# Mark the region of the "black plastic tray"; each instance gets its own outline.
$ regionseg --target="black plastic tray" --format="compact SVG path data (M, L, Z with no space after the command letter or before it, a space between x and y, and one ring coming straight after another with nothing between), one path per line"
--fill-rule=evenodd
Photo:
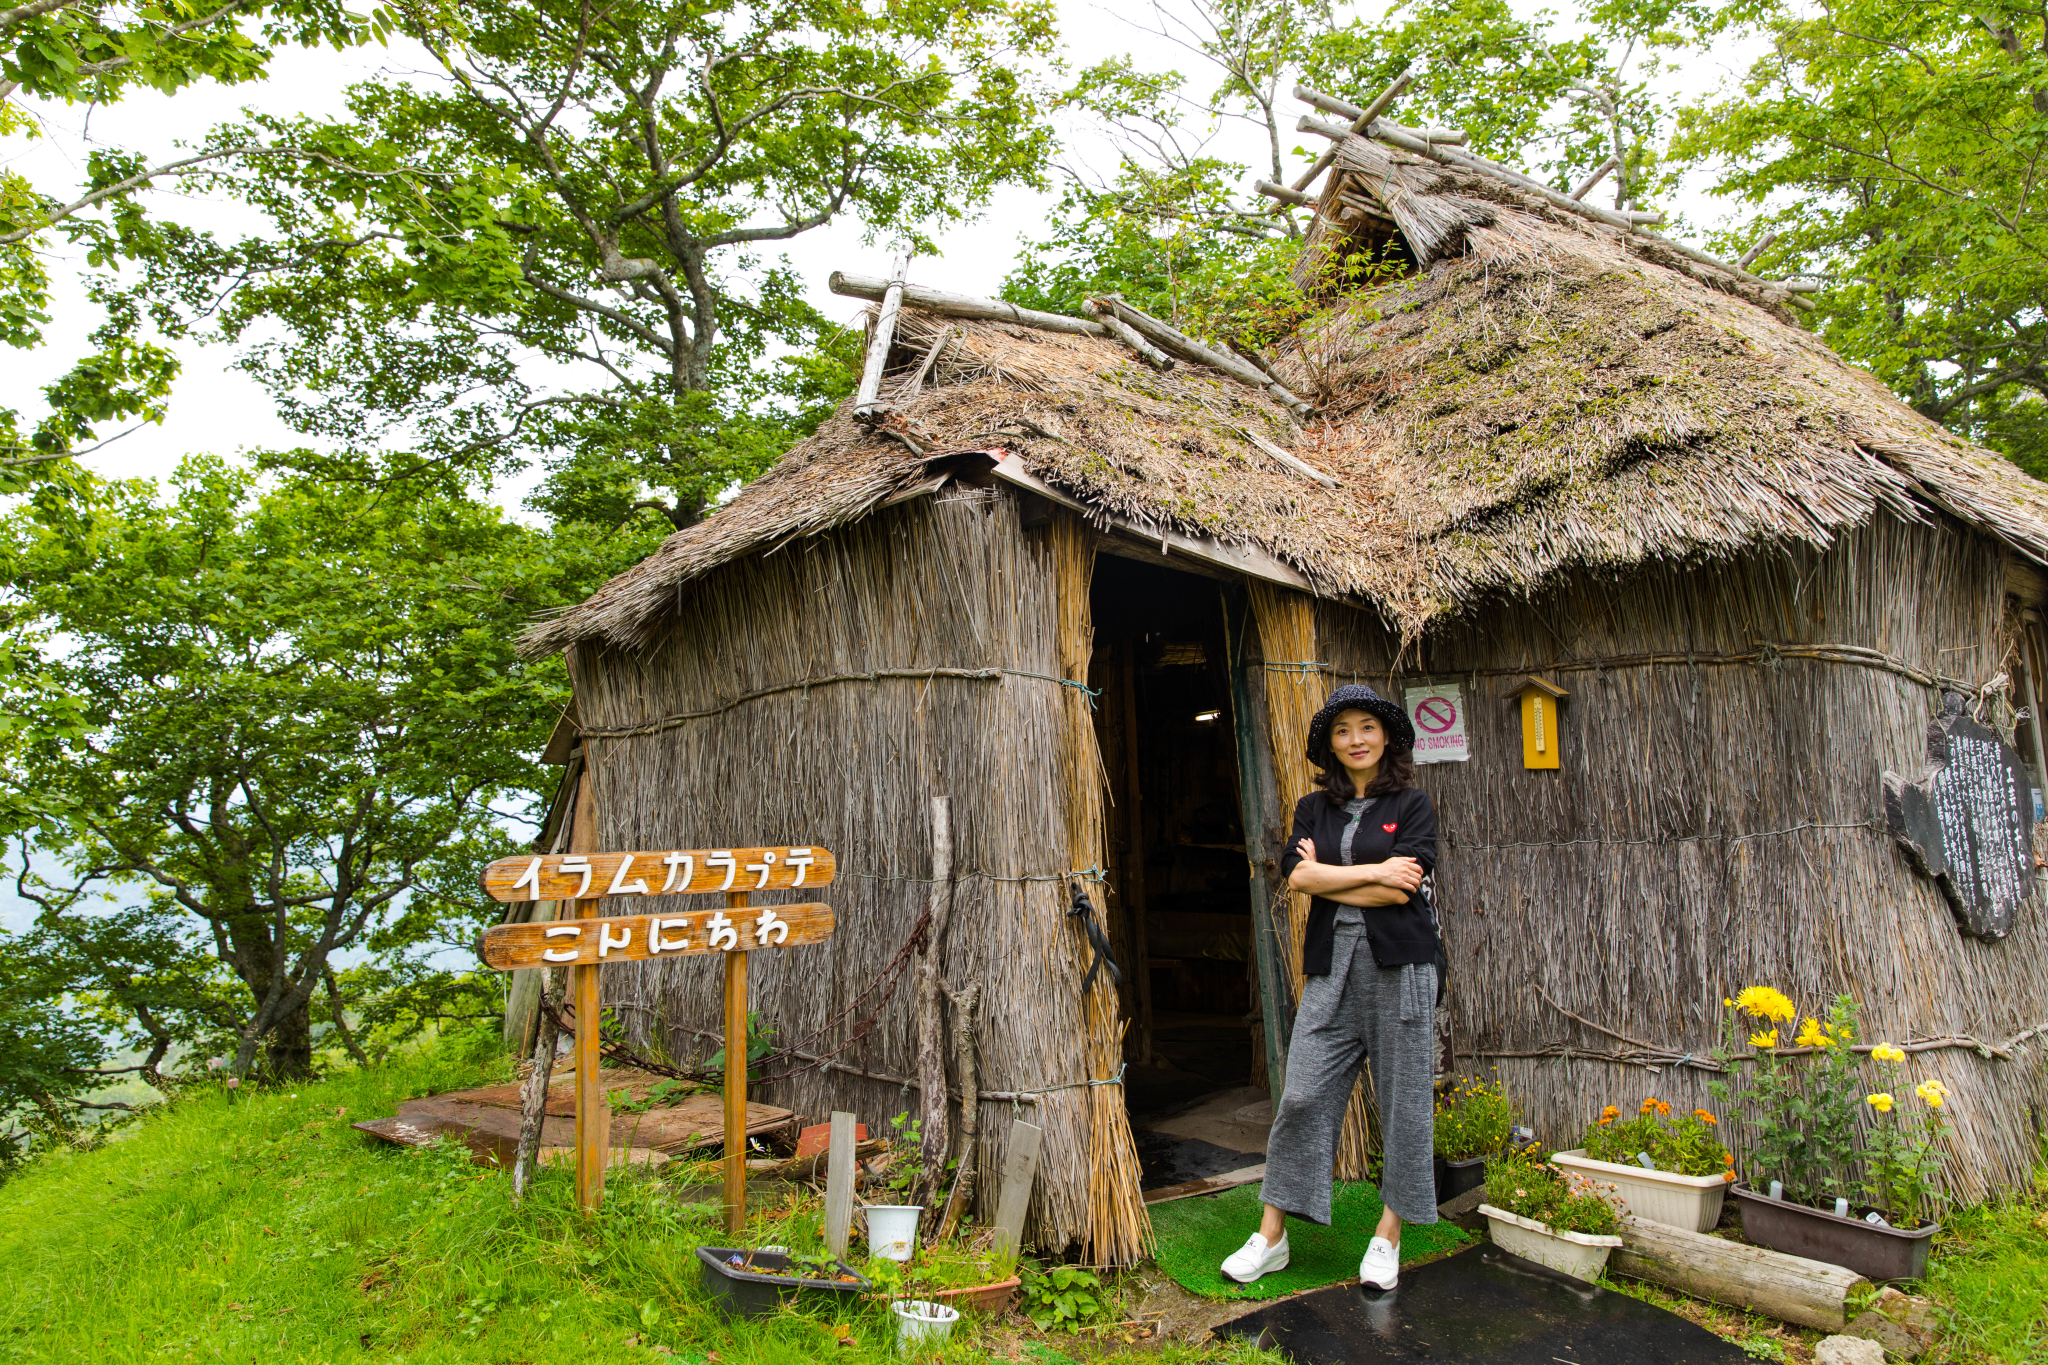
M703 1284L727 1316L754 1317L772 1314L787 1299L802 1296L857 1296L872 1292L875 1285L843 1262L833 1262L838 1269L854 1277L852 1281L801 1279L763 1273L726 1264L730 1256L749 1257L747 1249L700 1246L697 1251L702 1267ZM789 1258L781 1253L753 1251L750 1264L774 1270L788 1266Z

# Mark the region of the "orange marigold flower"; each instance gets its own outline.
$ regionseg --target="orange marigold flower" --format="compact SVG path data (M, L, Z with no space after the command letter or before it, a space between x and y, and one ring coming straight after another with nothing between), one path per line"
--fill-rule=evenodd
M1719 1120L1711 1113L1703 1109L1696 1109L1692 1115L1709 1125L1717 1125Z

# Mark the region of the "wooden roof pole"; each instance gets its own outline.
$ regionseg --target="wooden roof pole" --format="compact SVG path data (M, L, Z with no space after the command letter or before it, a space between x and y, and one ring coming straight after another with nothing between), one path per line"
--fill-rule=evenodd
M1245 361L1211 348L1124 302L1118 294L1091 298L1090 303L1100 305L1164 350L1190 362L1207 366L1253 387L1266 391L1304 419L1313 413L1311 405Z
M1047 331L1090 336L1109 336L1108 330L1099 322L1024 308L1003 301L960 295L907 283L901 285L901 300L927 312L976 320L1010 322ZM835 271L829 276L828 287L834 294L869 300L884 300L894 282Z
M1297 84L1292 91L1294 98L1352 122L1354 132L1365 133L1371 124L1383 116L1384 110L1369 106L1362 109L1349 102ZM1433 144L1464 146L1469 142L1469 136L1465 130L1434 127L1416 128L1395 124L1400 129Z
M1412 76L1405 73L1398 77L1356 116L1354 131L1363 132L1373 119L1379 117L1412 82ZM1322 154L1291 188L1298 193L1305 190L1335 160L1335 145L1331 149Z
M1813 290L1753 276L1736 264L1645 229L1645 224L1662 221L1662 214L1615 212L1577 201L1520 172L1458 148L1430 142L1384 119L1373 122L1363 135L1450 167L1493 175L1560 208L1653 240L1682 256L1727 272L1747 283L1783 294L1793 305L1810 310L1817 305L1803 295ZM1337 143L1353 135L1348 127L1303 115L1297 129L1328 137Z
M913 252L907 248L898 258L884 293L880 312L868 343L863 372L854 407L856 417L870 421L880 415L879 391L903 296L907 271Z
M1611 172L1621 167L1620 158L1610 156L1585 177L1570 193L1569 198L1583 201L1587 194L1594 188Z

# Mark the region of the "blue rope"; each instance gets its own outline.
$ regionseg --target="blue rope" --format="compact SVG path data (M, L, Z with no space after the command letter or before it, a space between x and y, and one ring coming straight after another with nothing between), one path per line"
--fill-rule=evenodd
M1064 686L1077 689L1089 696L1091 709L1096 708L1096 699L1101 695L1101 689L1092 688L1078 681L1059 676L1006 668L1002 672L1010 675L1058 682Z

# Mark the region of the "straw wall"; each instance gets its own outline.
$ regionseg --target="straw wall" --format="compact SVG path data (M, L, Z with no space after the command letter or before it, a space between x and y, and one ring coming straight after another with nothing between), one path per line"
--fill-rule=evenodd
M1091 1236L1091 1117L1099 1059L1083 1030L1079 985L1088 960L1077 924L1065 918L1067 872L1100 864L1100 847L1072 850L1063 764L1074 759L1069 720L1080 693L1060 685L1059 589L1050 530L1021 530L1014 501L993 490L955 489L719 569L685 589L678 614L645 656L580 647L571 664L587 731L640 726L792 682L880 670L1006 669L992 681L939 677L825 682L748 701L641 736L586 739L604 845L628 849L815 842L837 854L840 878L822 897L836 910L836 935L824 945L752 955L751 1003L786 1042L810 1033L855 1000L905 940L927 901L930 874L929 797L953 797L956 909L943 951L946 978L983 982L980 1082L985 1091L1048 1091L1039 1101L983 1103L979 1216L991 1217L1010 1125L1018 1117L1045 1128L1030 1236L1041 1245L1059 1247ZM678 1057L705 1058L719 1046L719 963L697 957L609 970L605 989L636 1039L651 1040ZM763 1097L815 1122L843 1107L877 1130L916 1103L904 1085L821 1068L768 1088ZM916 1074L912 993L906 984L882 1014L869 1041L838 1060L901 1079Z
M1867 1041L1964 1035L1999 1043L2048 1019L2048 923L2035 903L2003 942L1965 938L1934 885L1914 873L1885 830L1878 775L1920 769L1934 689L1882 668L1792 657L1716 665L1713 654L1755 654L1761 645L1854 645L1918 668L1982 683L1999 675L2007 640L2002 552L1952 523L1914 527L1883 518L1828 550L1757 553L1721 567L1659 569L1617 583L1583 575L1536 600L1481 607L1427 634L1392 681L1463 680L1472 761L1420 769L1442 816L1440 885L1461 1052L1475 1071L1496 1065L1546 1141L1573 1144L1600 1107L1653 1094L1686 1108L1710 1103L1702 1073L1573 1058L1504 1056L1564 1047L1599 1054L1624 1046L1565 1017L1537 995L1639 1041L1703 1054L1717 1039L1724 997L1747 983L1775 985L1815 1014L1833 992L1848 991L1864 1005ZM1952 1193L1967 1199L2026 1180L2048 1103L2039 1035L2004 1062L1956 1049L1917 1054L1905 1066L1910 1083L1937 1076L1955 1092ZM1398 649L1378 620L1326 604L1319 607L1320 649L1337 674L1387 686ZM1516 670L1540 671L1565 688L1558 772L1522 769L1518 707L1504 696ZM1680 655L1680 663L1628 664L1626 655Z

